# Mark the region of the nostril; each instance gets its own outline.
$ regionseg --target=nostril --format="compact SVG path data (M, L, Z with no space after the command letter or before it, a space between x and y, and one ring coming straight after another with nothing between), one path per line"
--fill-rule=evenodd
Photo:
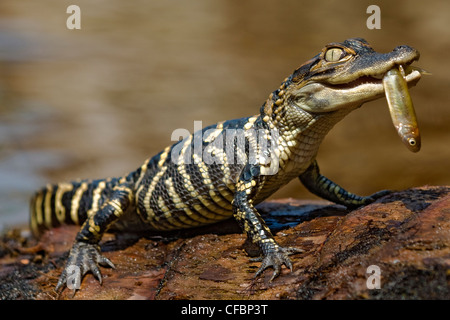
M397 46L394 50L394 51L405 50L415 50L409 46L405 45L399 45L401 46Z
M397 60L400 62L397 64L408 64L415 60L418 60L420 56L420 53L415 49L407 45L401 45L394 48L393 53L397 56ZM409 61L405 61L405 59L407 60Z

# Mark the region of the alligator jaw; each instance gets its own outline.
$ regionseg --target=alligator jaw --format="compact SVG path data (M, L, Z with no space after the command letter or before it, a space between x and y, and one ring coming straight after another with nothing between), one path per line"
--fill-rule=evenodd
M306 111L314 113L318 113L334 111L341 108L355 108L366 102L383 97L385 91L383 86L382 79L388 70L385 72L368 76L364 75L348 83L334 84L330 84L322 82L310 82L303 86L295 93L296 97L295 104ZM426 74L425 70L407 65L402 68L405 70L405 80L409 88L415 86L420 79L422 74Z

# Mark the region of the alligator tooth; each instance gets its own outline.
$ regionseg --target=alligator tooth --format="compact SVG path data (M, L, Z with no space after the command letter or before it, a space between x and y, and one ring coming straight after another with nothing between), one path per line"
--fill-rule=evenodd
M374 74L376 75L371 75L371 77L377 79L381 80L384 76L383 74Z
M383 78L383 83L385 94L389 107L391 118L396 129L403 142L411 152L419 152L421 145L421 141L417 122L414 107L409 92L407 84L402 74L410 70L406 67L407 70L400 69L396 67L388 71ZM422 73L423 69L414 68Z

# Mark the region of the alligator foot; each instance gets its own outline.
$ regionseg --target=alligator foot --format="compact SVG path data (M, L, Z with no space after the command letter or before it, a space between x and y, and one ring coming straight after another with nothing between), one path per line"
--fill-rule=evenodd
M356 209L356 208L368 205L376 201L376 200L392 193L394 191L388 190L381 190L369 196L363 197L361 197L361 199L360 203L356 204L348 204L345 206L349 209Z
M65 284L68 288L73 290L73 296L80 287L81 280L88 271L91 271L101 284L102 282L102 276L98 266L100 265L115 268L114 264L100 253L100 249L99 245L80 242L76 242L73 246L69 254L69 258L56 286L55 291L60 294L64 289Z
M262 261L262 263L255 275L255 278L262 274L265 269L272 267L274 270L273 274L270 280L271 281L277 277L280 274L282 265L286 265L292 272L292 264L288 256L292 254L301 253L305 251L299 248L289 247L285 248L278 245L270 249L265 256L250 259L250 261Z

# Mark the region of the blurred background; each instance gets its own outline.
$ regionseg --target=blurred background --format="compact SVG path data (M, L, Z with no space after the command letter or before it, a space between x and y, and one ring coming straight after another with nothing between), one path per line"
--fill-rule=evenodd
M382 189L404 189L425 184L442 185L450 183L450 109L448 102L450 83L450 2L439 0L370 1L228 0L165 1L79 0L2 0L0 4L0 228L27 223L29 198L35 190L45 184L82 178L99 178L122 175L139 167L147 157L154 155L170 143L171 132L178 127L193 131L193 120L201 120L205 126L219 121L257 114L262 103L292 71L319 52L325 44L353 37L364 37L378 52L387 52L402 44L413 46L421 52L419 66L434 74L424 78L411 91L422 135L422 150L417 154L410 153L401 142L391 122L386 101L382 99L365 105L351 114L336 126L322 144L318 157L322 173L350 191L366 195ZM297 179L271 197L314 198ZM370 30L366 27L367 7L375 3L381 7L381 30ZM81 30L68 30L66 9L71 3L81 7Z

